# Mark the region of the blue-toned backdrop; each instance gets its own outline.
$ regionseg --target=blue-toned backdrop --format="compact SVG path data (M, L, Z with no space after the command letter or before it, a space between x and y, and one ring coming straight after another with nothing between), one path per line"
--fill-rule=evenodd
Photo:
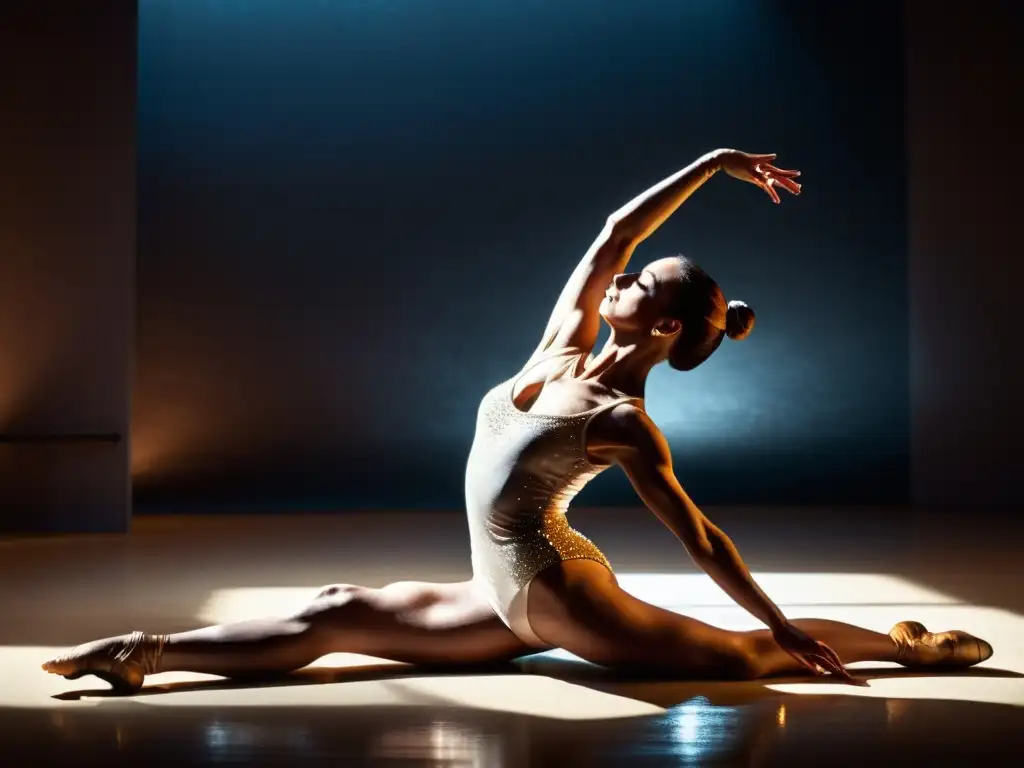
M637 252L638 263L681 251L703 264L730 297L746 300L759 314L756 332L744 343L728 344L693 374L658 369L648 389L648 408L673 443L679 477L698 502L906 502L908 483L907 279L901 10L899 4L868 2L842 16L827 3L633 0L393 0L281 2L277 0L143 0L140 5L138 330L133 462L140 507L175 504L457 507L478 397L514 371L533 347L562 283L612 210L711 147L779 152L779 163L803 170L806 193L776 208L755 188L718 176ZM636 499L623 477L609 471L583 493L581 504L633 504Z

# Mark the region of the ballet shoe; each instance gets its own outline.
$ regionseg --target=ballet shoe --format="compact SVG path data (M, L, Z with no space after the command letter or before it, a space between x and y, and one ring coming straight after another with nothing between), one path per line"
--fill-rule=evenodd
M907 667L930 666L955 667L969 667L986 660L993 655L993 647L987 642L962 631L956 630L937 633L931 633L919 622L906 621L896 624L889 634L897 648L897 662Z
M87 675L93 675L107 682L117 694L132 694L141 689L146 675L155 673L166 638L162 636L148 635L137 631L130 634L98 640L80 645L56 658L42 664L42 669L48 673L60 675L69 680L74 680Z

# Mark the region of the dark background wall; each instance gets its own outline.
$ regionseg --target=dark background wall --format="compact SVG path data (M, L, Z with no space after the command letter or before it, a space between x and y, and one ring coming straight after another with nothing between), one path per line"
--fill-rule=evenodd
M1011 96L1020 92L1019 8L993 0L968 15L935 15L929 3L912 0L905 5L907 122L902 117L900 20L881 6L838 24L810 4L722 5L713 13L638 5L630 20L608 5L603 18L568 5L562 18L525 5L522 17L497 8L443 23L410 4L308 6L309 20L269 15L270 4L144 5L141 21L140 331L133 471L145 506L206 504L456 505L476 399L529 351L557 288L610 209L712 145L773 149L805 170L809 194L773 209L751 190L717 178L643 250L645 258L683 249L759 310L758 332L744 345L728 345L695 375L656 374L649 405L675 443L682 477L702 500L900 500L911 478L916 503L1021 503L1016 441L1024 428L1014 289L1021 284L1020 250L1011 232L1018 204L1013 148L1021 127ZM121 530L127 525L133 306L135 3L112 0L59 16L28 2L3 7L0 52L7 76L0 87L0 436L117 431L127 439L117 445L0 445L0 530ZM608 476L587 493L590 503L633 501L623 483ZM909 219L902 199L901 140L905 128L909 151ZM871 56L860 55L864 38L879 46Z
M0 8L0 226L0 531L124 531L130 520L129 446L133 336L135 239L135 141L136 7L133 1L113 0L63 7L58 14L50 4L14 0ZM121 442L23 442L65 434L120 433Z
M1020 296L1024 281L1024 250L1020 245L1019 226L1024 197L1014 168L1024 126L1019 103L1024 89L1021 44L1024 28L1024 10L1019 3L991 1L973 5L971 13L937 13L935 4L914 0L907 3L908 138L910 195L909 244L913 499L927 505L1024 504L1020 472L1024 457L1024 361L1018 336Z
M889 2L863 3L842 17L826 3L523 1L478 3L467 0L308 3L143 1L140 8L138 354L133 471L142 507L202 505L460 506L463 468L479 396L516 370L535 343L562 283L612 210L707 150L720 146L779 152L780 163L803 169L807 193L776 208L755 188L717 177L638 252L637 263L681 251L706 266L731 298L744 298L758 311L758 329L747 343L727 345L694 374L658 370L649 389L649 409L673 443L682 480L701 502L907 501L909 428L902 10ZM609 472L585 491L581 504L635 503L627 482Z

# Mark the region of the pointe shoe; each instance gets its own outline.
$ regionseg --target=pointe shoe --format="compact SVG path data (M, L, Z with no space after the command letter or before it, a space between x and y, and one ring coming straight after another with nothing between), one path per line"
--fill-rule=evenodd
M52 660L46 662L41 666L44 671L72 680L91 674L105 681L119 694L131 694L141 689L146 675L155 673L165 642L165 636L148 635L137 631L127 635L103 639L80 645Z
M986 660L993 655L993 648L988 642L959 630L936 633L929 632L920 622L900 622L888 633L897 646L897 662L909 667L924 666L969 667Z

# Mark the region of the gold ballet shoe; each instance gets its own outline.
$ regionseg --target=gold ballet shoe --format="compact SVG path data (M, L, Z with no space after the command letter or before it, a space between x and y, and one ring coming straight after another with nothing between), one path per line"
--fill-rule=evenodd
M127 635L103 639L80 645L52 660L43 663L42 669L48 673L61 675L70 681L91 674L105 681L119 694L131 694L141 689L146 675L155 673L162 653L166 637L145 634L137 631Z
M889 633L897 648L897 662L907 667L928 666L959 667L969 667L986 660L993 655L993 648L988 642L959 630L936 633L929 632L920 622L899 622Z

